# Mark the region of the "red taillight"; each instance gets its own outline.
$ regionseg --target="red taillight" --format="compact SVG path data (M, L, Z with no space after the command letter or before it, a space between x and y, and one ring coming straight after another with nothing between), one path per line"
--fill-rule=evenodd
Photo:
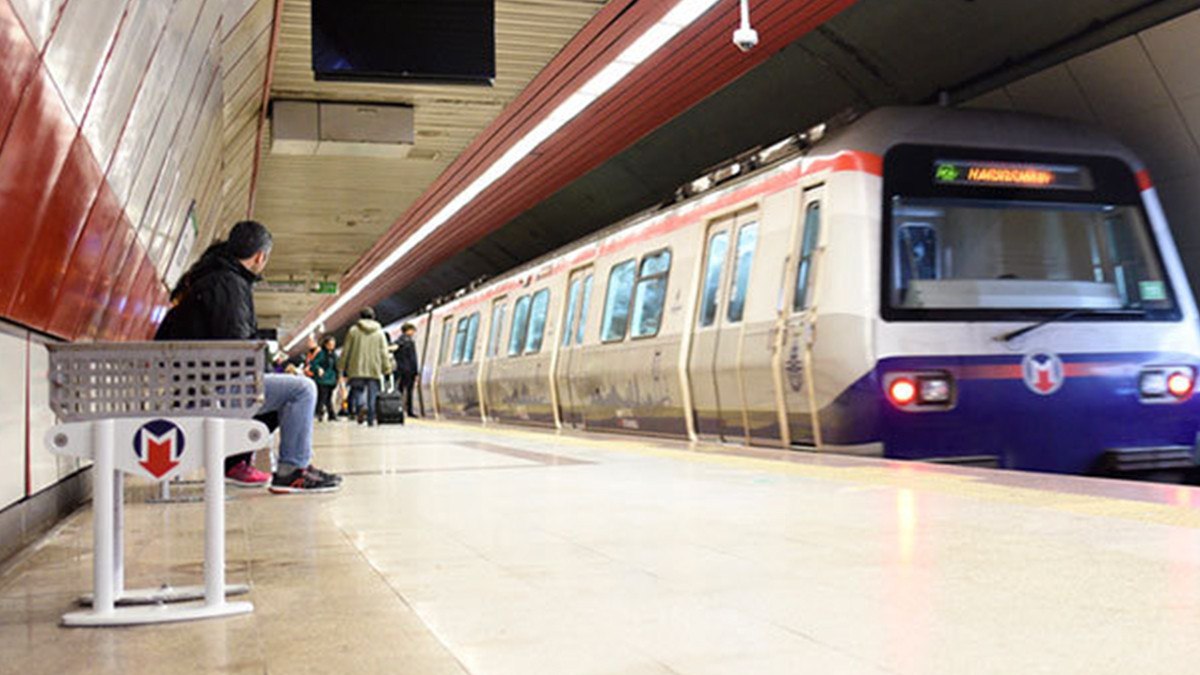
M1177 372L1169 376L1167 383L1168 391L1174 396L1178 398L1183 398L1187 396L1192 392L1193 386L1193 382L1192 377L1185 373Z
M889 395L893 403L898 406L906 406L914 402L917 396L917 388L915 384L912 380L905 378L901 378L892 382L889 388Z

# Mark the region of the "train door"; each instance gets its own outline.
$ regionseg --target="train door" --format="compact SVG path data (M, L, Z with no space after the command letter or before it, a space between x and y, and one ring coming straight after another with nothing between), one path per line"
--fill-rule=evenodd
M440 335L440 346L437 361L434 368L431 386L435 411L440 417L445 406L444 397L440 391L440 377L444 373L443 369L450 364L450 360L453 349L454 316L443 317Z
M577 397L572 383L578 381L576 376L581 368L580 352L590 300L593 280L593 268L589 266L572 271L569 278L567 299L560 341L556 372L557 388L559 394L560 418L563 424L575 428L582 428L584 419L583 408L584 402Z
M821 245L823 186L804 191L802 210L803 216L798 222L800 230L794 240L799 242L799 250L792 259L797 262L788 305L785 309L787 317L778 367L782 370L781 379L786 385L783 389L790 439L793 444L820 446L821 440L815 398L812 355L816 336L815 327L818 309L814 303L815 282L820 271Z
M729 441L745 442L747 426L740 368L744 311L751 267L757 242L757 210L714 221L707 232L700 289L689 363L697 434L707 437L717 437Z
M503 338L503 331L507 310L507 298L503 296L492 301L489 319L487 341L481 364L480 383L482 415L485 421L490 417L495 417L492 413L495 402L492 389L490 385L493 380L493 362L500 352Z

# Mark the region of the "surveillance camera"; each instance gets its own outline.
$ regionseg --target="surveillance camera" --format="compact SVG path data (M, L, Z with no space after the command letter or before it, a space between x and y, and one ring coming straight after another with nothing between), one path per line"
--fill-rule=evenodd
M734 31L733 36L733 42L741 51L746 52L752 49L757 45L759 40L757 31L751 28L742 27Z

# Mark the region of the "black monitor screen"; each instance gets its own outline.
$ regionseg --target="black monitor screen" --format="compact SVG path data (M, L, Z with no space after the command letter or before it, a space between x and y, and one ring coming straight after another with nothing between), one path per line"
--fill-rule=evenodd
M397 82L407 81L491 84L495 75L494 0L312 0L312 61L316 79Z

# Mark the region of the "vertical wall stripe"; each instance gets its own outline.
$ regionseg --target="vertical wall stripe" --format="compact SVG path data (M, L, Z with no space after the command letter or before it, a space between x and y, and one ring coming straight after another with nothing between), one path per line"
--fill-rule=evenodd
M24 437L24 462L25 496L30 496L32 491L32 475L31 464L32 460L31 431L31 421L32 417L31 404L31 366L32 336L26 331L25 342L24 375L25 397L25 407L24 416L25 420Z

